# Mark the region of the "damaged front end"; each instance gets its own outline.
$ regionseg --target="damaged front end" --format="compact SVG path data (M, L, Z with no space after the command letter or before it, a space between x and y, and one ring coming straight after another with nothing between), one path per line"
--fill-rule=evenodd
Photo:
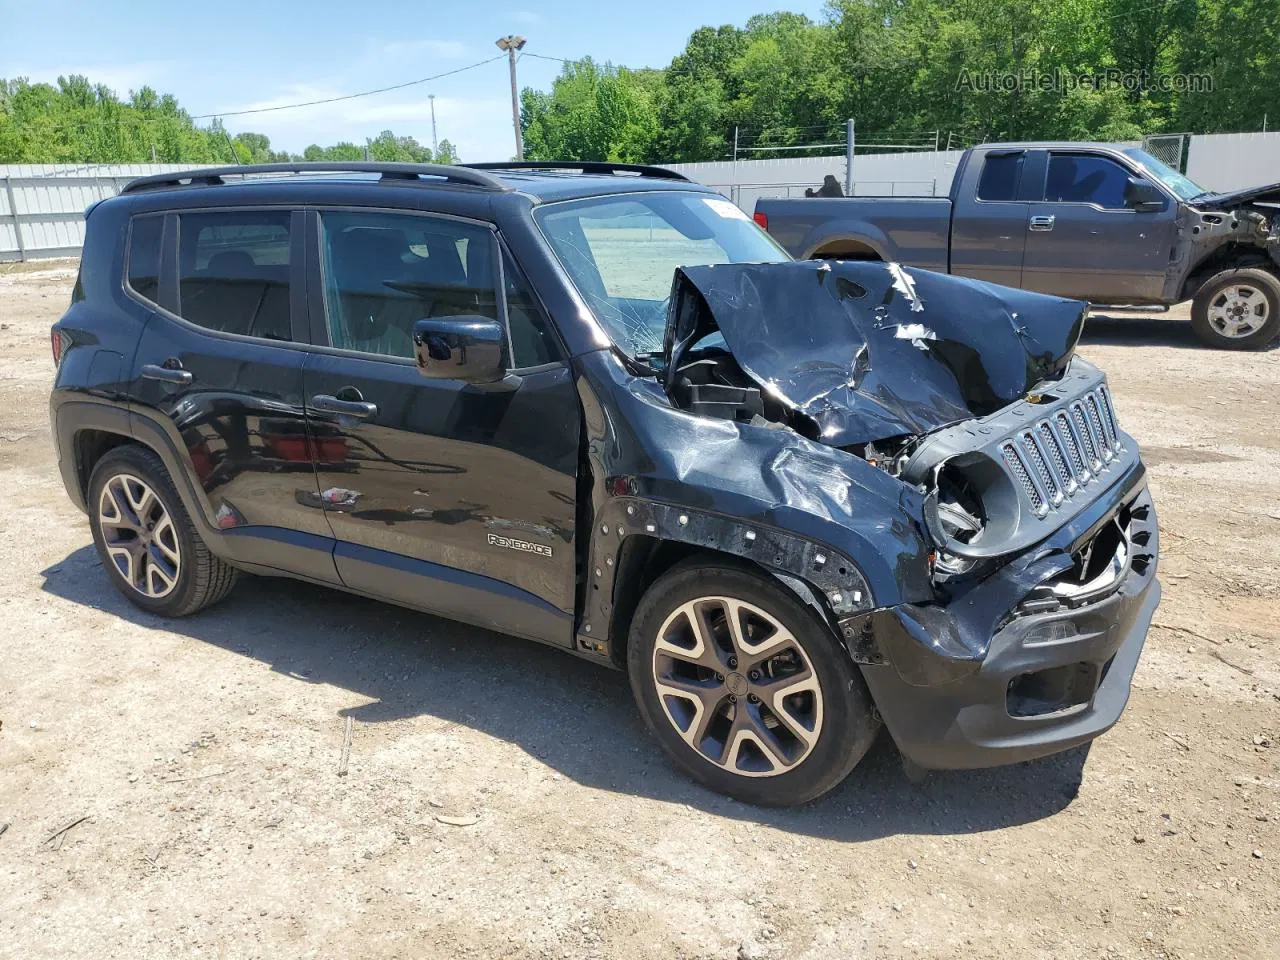
M704 495L712 509L742 518L724 544L712 533L705 545L762 561L748 550L771 530L801 537L798 565L777 552L774 572L805 584L862 669L883 717L905 755L926 768L989 765L1051 753L1099 735L1118 719L1159 593L1157 528L1135 442L1120 430L1104 375L1072 352L1083 326L1084 304L888 264L803 262L692 267L676 271L658 377L668 402L686 415L692 450L668 432L686 487L677 502ZM814 557L838 556L844 584L814 576ZM622 492L633 515L646 502L643 470ZM730 508L736 493L750 504L742 513ZM737 487L724 481L745 473L751 478Z
M1162 299L1166 302L1176 303L1194 296L1205 281L1218 271L1234 264L1269 263L1274 270L1280 266L1280 183L1223 193L1204 194L1179 207L1176 223L1176 236L1165 271Z

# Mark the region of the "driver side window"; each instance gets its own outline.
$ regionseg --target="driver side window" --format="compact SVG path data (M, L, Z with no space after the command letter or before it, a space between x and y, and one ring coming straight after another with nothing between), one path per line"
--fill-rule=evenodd
M368 212L321 212L321 259L323 268L326 321L332 347L399 358L414 357L412 330L418 319L464 315L497 320L497 300L494 238L488 229L471 224L428 217Z
M1044 200L1049 202L1090 203L1106 209L1126 209L1125 192L1129 171L1117 162L1106 157L1077 154L1055 153L1051 155L1046 179Z

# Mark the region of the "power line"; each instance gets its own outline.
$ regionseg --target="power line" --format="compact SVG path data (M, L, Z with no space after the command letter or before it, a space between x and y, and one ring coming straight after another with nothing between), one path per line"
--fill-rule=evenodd
M229 111L191 116L191 120L210 119L278 111L345 101L393 91L437 80L471 70L503 58L505 54L499 55L462 67L431 76L371 90L345 95L289 104Z
M520 59L527 57L563 63L578 63L587 58L586 56L573 59L550 56L531 52L526 50L520 53Z

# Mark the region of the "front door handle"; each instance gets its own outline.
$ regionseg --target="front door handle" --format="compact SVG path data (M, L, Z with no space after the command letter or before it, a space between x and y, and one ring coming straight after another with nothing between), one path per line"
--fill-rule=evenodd
M1033 231L1049 231L1053 230L1056 219L1054 215L1037 215L1030 218L1029 225L1029 229Z
M165 365L145 364L140 369L140 376L145 379L180 385L190 385L193 381L193 374L177 365L177 360L169 360Z
M361 418L369 418L377 415L379 409L375 403L362 400L348 400L329 395L322 395L313 396L312 403L314 409L324 412L346 415Z

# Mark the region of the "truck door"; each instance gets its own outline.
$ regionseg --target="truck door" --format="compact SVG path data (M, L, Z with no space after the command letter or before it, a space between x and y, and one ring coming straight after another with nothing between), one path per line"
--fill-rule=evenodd
M1126 187L1134 172L1114 158L1097 154L1066 151L1051 151L1042 191L1030 204L1022 283L1025 289L1089 300L1095 303L1140 303L1160 300L1174 228L1176 207L1168 198L1162 211L1135 211L1126 203Z
M1019 188L1028 153L1022 150L994 150L984 154L979 171L965 170L953 196L951 247L951 273L1015 287L1021 284L1026 233L1028 204L1020 200Z

